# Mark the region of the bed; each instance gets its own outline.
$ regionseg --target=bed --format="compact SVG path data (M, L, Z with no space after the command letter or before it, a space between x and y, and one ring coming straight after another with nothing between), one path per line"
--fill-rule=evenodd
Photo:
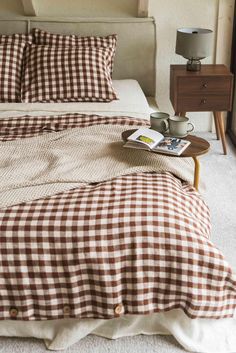
M192 170L191 161L184 159L176 166L172 159L160 157L158 161L160 165L157 170L150 159L150 169L146 170L141 162L137 169L111 177L107 180L89 179L85 182L66 180L69 187L63 189L55 188L53 194L48 194L47 184L32 188L20 195L15 192L1 190L0 228L1 236L0 250L1 264L0 293L1 305L0 336L36 337L44 340L48 349L55 350L65 349L90 333L113 339L130 335L145 334L172 334L186 350L202 352L233 352L236 348L235 330L236 326L236 282L231 269L220 252L210 241L210 217L208 208L202 197L191 184ZM119 149L121 132L129 127L149 126L149 116L151 109L148 103L155 95L155 25L152 19L101 20L33 19L18 19L13 22L9 19L0 21L0 32L6 34L25 33L35 26L55 32L104 35L116 32L120 38L114 69L113 85L120 100L107 103L0 103L0 127L1 153L8 153L8 148L20 149L25 141L56 141L79 134L87 136L91 131L95 142L101 136L106 136L113 146ZM147 156L140 153L139 159L146 162ZM106 156L107 163L113 163L110 156ZM128 158L136 159L134 154Z

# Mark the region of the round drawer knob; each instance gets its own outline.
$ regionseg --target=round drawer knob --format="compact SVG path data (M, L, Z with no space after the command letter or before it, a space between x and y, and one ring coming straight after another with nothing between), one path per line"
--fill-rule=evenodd
M204 83L203 86L203 88L207 88L207 83Z
M201 104L206 104L207 100L206 99L202 99L201 102Z

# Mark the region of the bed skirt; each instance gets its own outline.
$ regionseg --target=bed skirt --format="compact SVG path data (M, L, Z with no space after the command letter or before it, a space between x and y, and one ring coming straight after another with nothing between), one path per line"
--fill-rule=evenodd
M217 320L209 319L191 319L186 316L183 311L178 309L167 312L143 316L139 315L130 315L108 320L98 319L68 319L30 322L9 320L5 321L0 321L0 336L15 337L31 337L43 339L46 345L49 350L64 350L88 335L91 334L112 339L117 339L122 337L133 336L141 334L150 335L158 334L163 335L173 335L175 338L186 350L194 352L221 353L232 353L236 351L236 312L233 318L226 318Z

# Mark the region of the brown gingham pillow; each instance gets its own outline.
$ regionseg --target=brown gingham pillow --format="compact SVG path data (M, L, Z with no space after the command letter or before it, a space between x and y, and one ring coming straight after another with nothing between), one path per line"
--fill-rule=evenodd
M30 34L15 34L11 35L0 35L0 44L9 43L16 41L26 43L32 43L33 39L33 36Z
M107 60L108 66L110 70L110 74L112 75L114 63L114 59L117 41L117 35L115 34L109 35L104 37L98 36L90 36L82 37L75 35L69 35L55 34L35 28L32 30L33 38L33 44L44 45L69 46L88 47L95 47L110 48L107 51Z
M32 35L16 34L11 35L0 35L0 102L20 102L21 75L22 71L23 63L24 48L27 41L28 43L32 42Z
M37 45L27 45L25 53L25 64L21 89L21 102L109 102L117 98L113 88L109 70L107 66L106 56L108 48L81 47L81 48L72 46L64 47Z

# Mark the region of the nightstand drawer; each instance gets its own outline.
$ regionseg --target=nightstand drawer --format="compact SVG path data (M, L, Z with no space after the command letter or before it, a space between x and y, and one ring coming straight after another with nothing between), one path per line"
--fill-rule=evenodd
M208 94L225 94L223 95L229 94L229 93L231 89L231 81L232 81L231 77L226 77L222 76L224 77L179 77L178 80L178 91L179 95L187 95L199 93Z
M177 111L181 111L185 112L192 111L226 111L230 110L230 95L218 95L220 96L214 95L215 96L209 95L190 95L186 96L182 96L178 98L178 106Z

